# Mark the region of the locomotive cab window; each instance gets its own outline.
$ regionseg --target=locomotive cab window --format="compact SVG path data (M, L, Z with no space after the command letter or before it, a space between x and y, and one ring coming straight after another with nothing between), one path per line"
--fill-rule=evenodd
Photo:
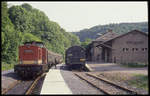
M35 42L25 42L24 45L34 45L42 48L45 47L43 43L41 42L37 42L33 41Z
M31 45L33 43L29 42L25 42L24 45Z
M36 46L38 46L42 48L45 46L41 43L36 43Z

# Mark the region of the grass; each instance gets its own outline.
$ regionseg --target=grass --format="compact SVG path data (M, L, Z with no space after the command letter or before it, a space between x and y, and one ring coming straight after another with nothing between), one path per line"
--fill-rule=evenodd
M1 69L2 67L2 71L9 70L14 68L14 64L8 64L4 62L2 62Z
M128 83L130 85L135 86L135 87L144 89L148 91L148 75L147 75L138 74L134 76L133 79L129 80Z
M113 81L117 82L121 82L124 83L122 82L129 84L127 85L133 86L137 88L143 89L147 91L148 91L148 86L149 88L148 83L148 75L139 74L135 73L130 74L128 73L129 74L125 73L127 74L123 73L104 73L106 74L101 73L100 75L102 75L106 78Z
M127 67L135 68L148 67L148 63L121 63L120 65Z

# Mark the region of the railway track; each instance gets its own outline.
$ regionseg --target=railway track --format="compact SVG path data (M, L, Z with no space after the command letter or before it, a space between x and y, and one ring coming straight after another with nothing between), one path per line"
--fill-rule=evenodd
M89 72L88 68L85 66L81 67L83 68L77 69L72 69L69 71L76 72Z
M38 82L42 77L46 75L46 73L43 74L36 78L29 88L27 90L25 93L25 95L31 95L32 92Z
M9 86L10 87L4 90L2 90L2 94L4 95L13 94L20 94L24 95L22 94L29 95L30 95L34 89L40 79L46 75L46 73L43 73L43 74L37 77L36 79L32 80L22 81L24 80L19 80L15 82L11 85Z
M6 94L7 92L13 88L18 84L21 83L21 80L17 80L17 81L10 85L9 88L2 90L2 94Z
M91 85L96 88L100 91L101 91L105 94L110 95L118 95L123 94L127 95L125 94L135 95L138 93L134 91L124 87L116 84L113 82L97 76L93 74L89 73L81 72L75 72L73 73L81 79L85 81Z

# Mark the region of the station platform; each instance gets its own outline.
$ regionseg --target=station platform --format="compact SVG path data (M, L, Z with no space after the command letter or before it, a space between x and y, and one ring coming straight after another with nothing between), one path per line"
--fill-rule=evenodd
M60 69L53 69L49 70L49 71L46 76L42 87L40 95L41 94L72 94L72 92L67 85L64 80L60 72Z
M116 72L120 72L131 73L135 73L135 72L139 74L143 74L146 75L148 74L148 67L138 68L136 68L124 67L118 64L114 63L101 63L91 62L87 62L86 67L87 67L89 71L94 72L105 72L103 71L107 72L105 71L109 72L113 72L111 71Z
M86 68L90 71L94 71L95 70L91 68L89 64L85 64Z

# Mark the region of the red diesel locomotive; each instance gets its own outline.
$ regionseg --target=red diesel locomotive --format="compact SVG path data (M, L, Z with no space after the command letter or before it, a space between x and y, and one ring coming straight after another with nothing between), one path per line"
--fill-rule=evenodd
M16 73L20 76L24 78L32 78L37 76L43 73L43 72L47 72L53 65L57 64L62 63L63 59L62 61L62 56L59 54L57 54L47 50L45 47L45 45L41 42L37 42L33 41L31 42L25 42L23 46L19 46L19 64L15 65L14 68L15 73Z

